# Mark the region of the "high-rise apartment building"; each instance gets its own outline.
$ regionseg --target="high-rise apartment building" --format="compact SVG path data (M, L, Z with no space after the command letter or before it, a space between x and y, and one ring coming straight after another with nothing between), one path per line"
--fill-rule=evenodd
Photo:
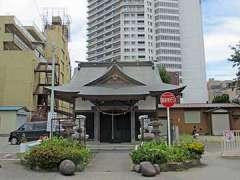
M154 15L154 4L152 1L140 0L129 0L125 1L121 0L89 0L89 4L88 19L89 19L88 26L88 61L102 61L123 60L127 61L132 60L154 60ZM146 16L146 12L148 12Z
M88 0L88 57L88 61L111 61L115 60L126 61L153 61L160 66L164 66L169 72L178 72L180 76L180 85L188 85L183 94L182 102L189 103L203 103L208 100L206 78L205 65L204 48L202 27L201 6L201 0Z

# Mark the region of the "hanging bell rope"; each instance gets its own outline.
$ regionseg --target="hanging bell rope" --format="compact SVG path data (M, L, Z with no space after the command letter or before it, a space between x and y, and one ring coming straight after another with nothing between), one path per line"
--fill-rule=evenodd
M112 113L104 112L104 111L99 108L101 107L97 107L97 110L103 114L111 116L117 116L124 115L129 112L131 111L132 107L131 107L127 110L123 112L119 113Z

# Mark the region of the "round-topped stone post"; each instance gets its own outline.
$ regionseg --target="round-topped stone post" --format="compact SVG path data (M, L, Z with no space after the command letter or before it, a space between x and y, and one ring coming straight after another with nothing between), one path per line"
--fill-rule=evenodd
M86 116L82 115L78 115L76 116L79 122L78 121L79 125L79 128L80 132L79 136L79 140L80 140L82 136L83 138L84 145L86 145Z
M141 134L141 144L143 144L144 140L144 120L148 118L148 115L141 115L140 117L139 115L139 119L141 126L141 132L140 130Z
M160 125L162 125L160 121L157 119L152 119L154 120L150 122L149 125L151 125L153 127L152 132L154 135L155 140L158 141L160 140Z

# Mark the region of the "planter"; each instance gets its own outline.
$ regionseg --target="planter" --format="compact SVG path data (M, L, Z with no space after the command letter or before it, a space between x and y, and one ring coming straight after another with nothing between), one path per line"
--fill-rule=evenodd
M177 171L185 169L184 163L182 162L169 162L168 165L168 171Z
M193 160L192 161L192 167L200 166L201 164L201 163L200 159L195 159Z
M161 172L168 172L168 164L164 163L166 164L161 164L160 167Z
M183 162L184 167L187 169L194 167L192 165L192 161L190 160L186 160L188 161Z
M161 164L160 166L161 172L175 171L179 171L184 170L191 168L196 167L201 165L201 163L200 159L193 159L195 160L190 160L183 162L170 162L165 164Z

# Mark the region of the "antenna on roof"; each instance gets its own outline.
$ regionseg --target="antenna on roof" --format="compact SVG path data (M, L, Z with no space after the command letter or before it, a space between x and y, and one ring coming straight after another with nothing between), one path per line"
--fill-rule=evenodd
M42 16L41 14L43 24L45 29L52 27L53 25L57 25L62 26L63 32L67 39L70 40L70 31L71 17L68 15L67 10L66 8L51 8L47 7L42 9Z

